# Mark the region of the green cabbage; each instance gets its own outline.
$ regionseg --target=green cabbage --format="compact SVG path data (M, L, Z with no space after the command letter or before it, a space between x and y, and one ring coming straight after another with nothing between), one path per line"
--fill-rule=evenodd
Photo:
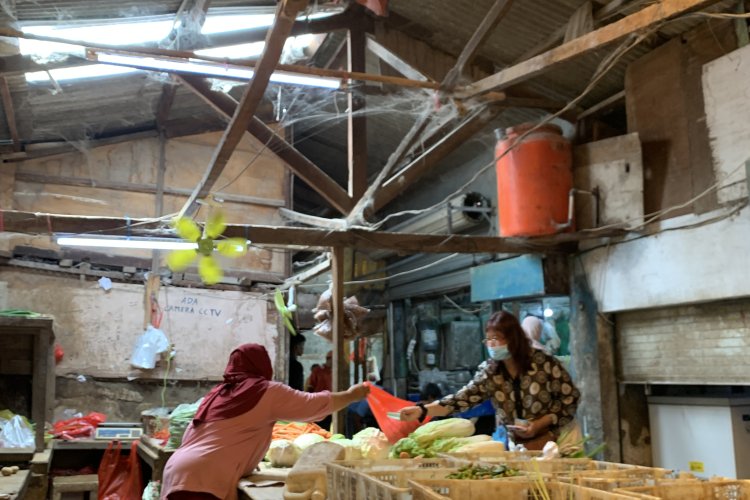
M265 457L267 461L271 462L271 465L275 467L292 467L295 463L299 456L300 451L292 442L282 439L277 440L273 440Z
M427 447L434 441L440 438L467 437L473 435L475 431L474 425L470 420L461 418L450 418L442 420L430 422L416 429L409 437L414 438L421 447Z
M293 442L295 446L301 450L303 450L314 444L324 441L326 439L321 436L317 434L307 433L308 434L303 434L295 438Z

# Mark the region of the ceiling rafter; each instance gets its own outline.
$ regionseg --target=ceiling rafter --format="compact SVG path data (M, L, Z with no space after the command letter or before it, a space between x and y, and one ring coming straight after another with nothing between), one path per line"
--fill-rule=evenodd
M496 0L465 46L453 67L446 75L442 82L443 89L447 90L451 90L455 87L462 75L465 67L475 55L480 46L484 42L491 32L508 12L513 4L513 0Z
M7 76L21 73L52 70L96 63L74 55L62 55L60 59L43 64L35 62L31 56L17 55L0 57L0 76ZM261 27L204 35L195 39L192 45L192 50L197 50L223 47L265 40L268 31L268 27ZM0 27L0 36L13 37L106 49L130 49L140 52L160 55L158 42L149 42L138 45L126 46L119 46L104 44L93 45L85 42L28 33L6 27ZM353 18L352 13L348 10L343 13L320 19L310 20L296 20L289 36L297 36L305 34L318 34L348 28Z
M199 34L204 23L211 0L183 0L177 12L170 32L165 39L164 45L169 48L183 49L192 48L191 40L195 39ZM158 129L163 129L174 101L177 89L176 82L172 81L163 84L161 96L157 105L156 121Z
M198 200L206 197L210 192L214 184L218 179L254 117L257 108L260 103L272 73L278 63L280 56L297 14L307 6L308 0L282 0L278 5L273 26L267 37L265 45L258 64L254 71L254 76L243 95L227 129L220 140L203 177L181 210L180 215L193 215L198 209Z
M673 17L716 3L719 0L660 0L620 20L602 27L525 61L509 67L465 87L457 92L460 96L468 98L493 90L501 90L526 81L547 71L555 66L608 45L636 32L652 27Z
M342 231L314 228L266 226L245 224L229 224L223 234L228 237L242 237L251 239L254 244L291 248L304 247L320 248L345 247L368 249L383 249L412 254L421 253L565 253L575 249L575 242L594 237L589 233L564 233L552 236L532 238L505 238L488 236L407 234L357 229ZM166 222L149 219L130 219L111 217L78 216L16 211L3 211L5 231L46 235L60 233L145 236L158 237L174 237L174 232ZM603 237L623 234L622 230L613 230L596 237Z
M409 131L390 156L387 162L374 181L352 210L346 220L351 224L360 224L364 222L365 211L369 209L376 212L392 200L427 170L441 159L438 155L446 155L457 148L460 144L444 140L439 143L441 147L434 146L429 149L430 155L424 154L419 157L424 161L415 160L408 167L408 174L402 178L401 189L395 190L391 187L384 192L387 177L419 138L424 142L430 141L441 129L437 127L433 128L428 135L423 134L434 118L427 108L417 119ZM451 69L440 84L440 88L451 90L461 75L466 64L470 62L476 51L492 29L508 11L513 0L496 0L488 14L480 24ZM473 130L472 135L482 128L487 122L474 130L475 126L467 126L468 120L458 127L447 137L460 137L467 138L465 131ZM506 95L498 95L498 100L504 99ZM426 166L426 168L417 167L416 165ZM429 162L423 159L429 157Z
M425 81L430 81L432 80L392 51L381 44L371 35L367 35L366 40L366 45L368 50L394 69L404 76L412 80Z
M254 116L246 128L248 132L265 145L267 149L276 155L288 165L291 170L336 209L342 213L348 213L353 204L346 191L318 167L303 155L292 145L279 136L259 119ZM234 115L237 106L236 101L224 93L212 91L206 80L195 76L183 75L179 77L185 86L201 98L223 117L229 118Z

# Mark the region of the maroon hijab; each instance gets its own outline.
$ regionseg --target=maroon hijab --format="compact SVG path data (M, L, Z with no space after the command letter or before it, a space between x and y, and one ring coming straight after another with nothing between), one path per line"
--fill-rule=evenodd
M273 375L271 361L265 348L258 344L242 344L230 354L229 361L224 373L224 382L213 388L205 397L197 412L193 422L195 426L203 422L208 422L236 417L254 408L264 394Z

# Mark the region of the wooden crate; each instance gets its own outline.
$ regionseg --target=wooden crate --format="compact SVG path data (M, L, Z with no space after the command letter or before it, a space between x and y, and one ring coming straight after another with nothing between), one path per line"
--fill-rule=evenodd
M361 474L368 472L429 469L452 467L457 463L453 460L444 458L435 458L431 459L395 459L334 461L326 464L326 473L329 499L348 500L361 498L362 480Z
M630 495L635 498L643 499L682 500L701 500L705 499L720 500L750 500L750 480L711 480L707 481L677 481L646 486L621 488L614 491Z
M489 480L433 480L411 481L413 500L531 500L539 497L540 493L531 478L512 478ZM624 493L610 492L588 488L572 484L553 481L545 481L544 486L550 500L631 500L636 497Z

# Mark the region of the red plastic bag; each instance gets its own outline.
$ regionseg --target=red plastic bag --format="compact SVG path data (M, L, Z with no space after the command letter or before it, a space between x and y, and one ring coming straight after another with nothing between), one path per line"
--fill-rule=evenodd
M367 383L370 389L370 393L367 397L368 404L381 430L386 436L391 444L406 436L415 430L421 425L429 421L429 416L424 422L420 423L416 421L410 422L404 422L388 417L387 412L398 412L403 408L409 406L414 406L413 402L400 399L377 387L377 386Z
M54 423L52 432L55 438L68 439L92 437L97 427L106 420L106 415L96 412L92 412L83 417L78 417Z
M128 456L123 455L121 441L111 441L108 446L101 461L98 471L98 500L135 500L141 498L144 487L142 483L141 470L137 454L138 441L133 442Z

